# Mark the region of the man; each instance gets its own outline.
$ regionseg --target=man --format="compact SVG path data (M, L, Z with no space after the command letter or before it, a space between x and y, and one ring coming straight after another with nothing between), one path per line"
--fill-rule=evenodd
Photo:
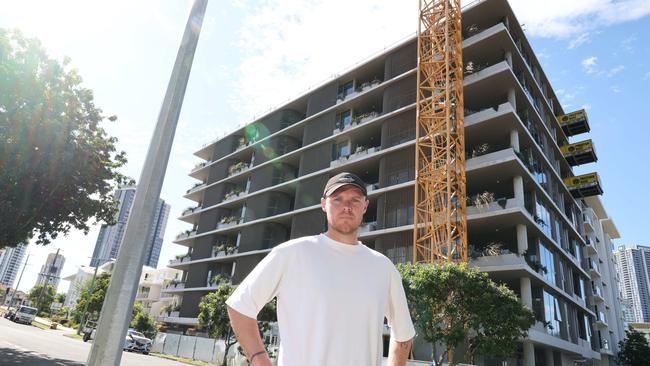
M327 216L328 229L324 234L294 239L275 247L258 265L238 287L226 303L233 329L252 366L272 366L261 340L256 320L257 314L267 302L277 297L277 313L281 342L278 366L381 366L383 321L387 318L391 331L388 366L404 366L415 334L399 274L390 260L381 254L370 249L357 240L357 231L369 203L364 182L354 174L342 173L331 178L326 184L320 206Z

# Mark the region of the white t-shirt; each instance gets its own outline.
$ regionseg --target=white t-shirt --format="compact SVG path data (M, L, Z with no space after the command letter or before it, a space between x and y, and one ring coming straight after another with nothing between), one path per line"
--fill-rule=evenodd
M383 322L385 317L391 327L391 337L398 341L406 341L414 337L415 331L410 316L400 276L392 262L386 257L360 243L353 245L336 242L323 234L291 240L276 247L262 260L237 288L226 303L232 308L253 319L265 304L277 296L278 300L277 313L281 341L278 366L381 366Z

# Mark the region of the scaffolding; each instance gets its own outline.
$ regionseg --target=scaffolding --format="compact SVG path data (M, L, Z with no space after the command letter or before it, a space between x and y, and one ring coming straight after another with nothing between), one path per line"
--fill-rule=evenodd
M413 258L414 263L452 262L467 262L467 242L466 185L464 143L461 17L460 0L420 0L420 11L418 31L418 53L416 138L415 161L416 165L414 217Z

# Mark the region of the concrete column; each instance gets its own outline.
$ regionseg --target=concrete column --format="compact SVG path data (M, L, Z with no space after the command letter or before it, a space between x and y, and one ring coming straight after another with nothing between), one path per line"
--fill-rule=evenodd
M153 221L154 208L158 202L186 89L202 23L207 5L207 0L196 0L191 10L167 89L139 179L133 204L112 276L105 298L96 333L87 361L87 366L119 366L123 352L124 338L128 328L144 260L147 249L146 243L148 233Z
M515 176L513 179L513 187L515 199L519 207L524 207L525 203L524 191L523 182L523 178L520 176Z
M522 224L518 224L516 227L517 246L518 250L518 254L522 255L527 249L528 248L527 237L527 228L526 226Z
M517 130L515 129L510 131L510 145L515 151L519 152L520 150L519 139L519 135Z
M513 66L512 53L510 51L506 51L504 57L507 62L511 67Z
M554 366L553 353L552 349L548 348L546 348L545 351L545 366Z
M523 366L535 366L534 346L532 342L528 340L524 340L523 343Z
M515 111L517 110L516 97L516 93L514 88L508 90L508 101L512 106L512 107Z
M532 309L533 300L532 299L532 292L531 281L529 277L521 277L520 280L520 290L522 303L529 308Z

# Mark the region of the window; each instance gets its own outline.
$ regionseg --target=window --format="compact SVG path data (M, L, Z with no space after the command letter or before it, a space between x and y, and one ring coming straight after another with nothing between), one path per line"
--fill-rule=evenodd
M335 160L341 157L346 157L350 155L350 142L348 141L344 141L346 142L341 142L334 145L334 150L335 148L333 159Z
M547 328L547 333L555 336L559 337L561 333L562 319L560 303L556 297L545 291L543 291L544 309L545 321L548 323Z
M545 245L540 242L539 248L540 252L540 260L541 264L545 267L547 271L543 273L544 278L552 284L556 284L556 272L554 259L554 255Z
M352 112L351 110L347 110L336 114L335 124L338 129L342 130L350 125L352 121Z
M354 89L353 85L353 81L349 81L339 86L338 91L338 99L344 100L347 96L353 93Z

